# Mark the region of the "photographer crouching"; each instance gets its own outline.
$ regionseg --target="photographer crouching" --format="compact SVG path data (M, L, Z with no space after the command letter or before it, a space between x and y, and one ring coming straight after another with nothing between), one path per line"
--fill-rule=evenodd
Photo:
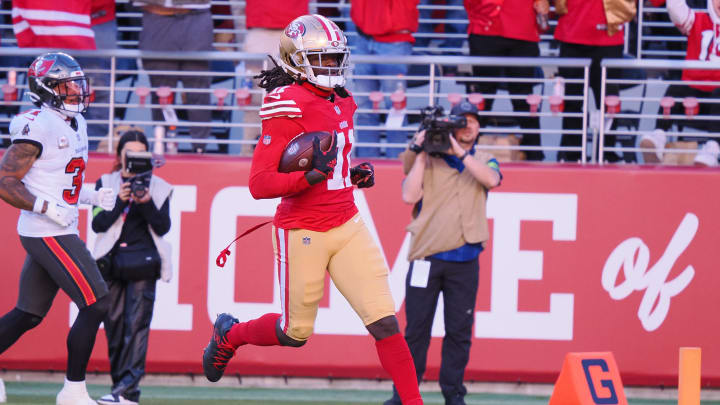
M421 129L414 137L408 149L400 155L406 175L402 188L402 199L409 204L414 204L413 219L407 228L412 235L408 258L411 263L406 280L406 326L405 337L413 357L419 382L425 372L427 355L439 293L443 292L444 304L445 336L443 340L439 383L447 405L465 404L464 397L467 391L463 383L464 372L469 358L479 274L479 256L489 236L486 209L488 191L500 184L502 178L498 163L491 155L474 149L479 133L478 109L472 104L465 101L452 108L450 118L442 117L442 108L426 109ZM393 396L385 405L401 404L395 389Z
M93 254L109 287L110 309L104 321L113 385L110 393L97 400L99 404L138 403L140 395L139 382L144 375L149 332L153 311L157 278L169 282L172 276L172 269L170 244L161 237L170 230L170 199L173 187L164 180L152 173L153 166L160 165L148 151L148 142L143 132L131 130L121 135L117 149L116 162L112 172L101 176L95 187L111 187L118 195L113 211L105 211L98 207L93 207L92 229L98 234Z

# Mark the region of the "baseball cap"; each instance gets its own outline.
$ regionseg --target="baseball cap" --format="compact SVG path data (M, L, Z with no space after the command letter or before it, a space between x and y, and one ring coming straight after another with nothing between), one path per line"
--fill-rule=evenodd
M478 108L473 104L466 100L464 100L458 104L453 107L450 112L451 115L462 116L466 114L473 114L479 121L480 119L478 112Z

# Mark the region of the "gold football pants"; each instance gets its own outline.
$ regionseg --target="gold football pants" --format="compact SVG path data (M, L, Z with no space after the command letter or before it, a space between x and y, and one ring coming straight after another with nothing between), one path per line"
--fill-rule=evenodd
M319 232L302 229L293 229L289 230L273 227L273 242L275 257L279 274L282 307L281 328L286 335L295 340L306 341L312 334L319 303L323 295L326 270L330 275L332 281L366 325L388 316L395 315L394 304L388 284L388 270L380 250L359 214L358 214L344 224L324 232Z

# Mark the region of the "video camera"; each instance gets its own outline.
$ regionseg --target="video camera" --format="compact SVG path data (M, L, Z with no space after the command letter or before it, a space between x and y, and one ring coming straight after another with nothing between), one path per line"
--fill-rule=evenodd
M154 158L151 152L139 152L127 151L125 155L125 166L128 172L135 175L128 180L131 186L131 193L136 199L140 199L144 197L149 187L154 165Z
M426 130L423 145L423 149L431 155L446 154L451 147L449 138L455 129L461 129L467 127L467 119L463 116L445 116L444 111L442 106L430 106L421 110L421 122L420 129Z

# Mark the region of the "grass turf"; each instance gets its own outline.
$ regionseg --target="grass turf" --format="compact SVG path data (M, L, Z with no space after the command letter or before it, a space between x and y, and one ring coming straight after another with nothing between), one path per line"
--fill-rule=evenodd
M230 404L243 405L286 405L291 404L310 405L380 405L390 396L390 392L361 390L319 390L273 389L210 387L142 386L141 405L183 405L187 404L224 405ZM5 381L8 398L7 405L24 404L55 404L55 394L61 389L61 384L52 383L14 382ZM547 405L550 398L539 396L508 395L498 394L468 394L466 398L467 405ZM669 400L651 400L629 399L629 405L669 405L678 402ZM425 404L445 404L442 395L437 392L423 393ZM94 399L108 393L108 386L90 385L89 392ZM720 405L720 401L703 401L703 405Z

